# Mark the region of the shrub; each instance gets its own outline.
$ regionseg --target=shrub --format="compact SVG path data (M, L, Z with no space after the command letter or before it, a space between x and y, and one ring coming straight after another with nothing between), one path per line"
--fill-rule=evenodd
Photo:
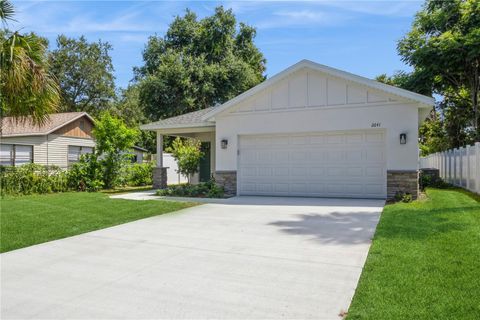
M24 195L36 193L40 193L61 192L68 191L67 174L66 172L55 166L44 166L37 164L28 164L18 167L0 167L0 191L1 195Z
M139 133L137 129L128 128L122 120L111 115L105 111L96 122L93 132L96 142L96 154L102 156L99 159L102 169L102 173L101 178L106 188L111 188L125 183L122 179L123 166L130 156L129 151L133 146L135 141L138 137Z
M173 141L172 146L166 150L171 153L173 157L176 161L178 166L177 172L187 177L189 184L191 181L191 176L199 171L199 167L200 161L204 155L201 149L201 141L194 139L186 139L185 141L178 137Z
M165 189L158 190L156 195L165 196L192 197L213 198L224 198L224 189L216 184L213 179L208 182L204 183L200 183L195 185L189 184L181 184L177 185L169 186Z
M431 187L435 188L444 189L450 187L450 184L449 184L444 181L439 177L428 173L428 172L422 170L420 171L419 184L420 190L424 191L426 187Z
M412 201L413 199L412 194L399 191L399 192L396 193L394 198L396 202L401 202L408 203Z
M79 191L96 191L100 190L103 186L102 175L102 171L101 166L95 154L86 154L81 157L80 161L72 165L68 172L68 185L72 190Z
M152 177L153 165L150 163L139 164L138 162L126 167L127 175L126 184L132 186L144 186L152 184Z

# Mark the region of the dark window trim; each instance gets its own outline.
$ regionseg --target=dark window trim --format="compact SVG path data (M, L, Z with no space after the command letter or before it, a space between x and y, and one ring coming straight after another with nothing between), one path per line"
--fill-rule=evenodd
M16 146L24 146L31 147L31 150L30 163L34 163L34 145L29 144L13 143L0 143L0 145L8 145L13 146L12 151L13 151L10 157L10 166L14 166L15 168L16 152Z

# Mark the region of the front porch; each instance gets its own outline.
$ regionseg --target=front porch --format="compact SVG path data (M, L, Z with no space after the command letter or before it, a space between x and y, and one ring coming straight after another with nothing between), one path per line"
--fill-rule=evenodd
M163 153L164 155L163 145L164 137L167 136L178 137L193 138L201 141L201 146L204 156L200 162L199 168L199 172L192 176L191 181L194 185L200 182L206 182L210 180L215 171L215 153L216 149L215 142L215 130L207 131L192 131L192 128L190 128L184 132L175 132L159 130L155 133L157 134L156 139L156 165L153 170L153 187L158 189L165 188L168 183L167 177L169 172L168 171L172 169L163 165Z
M202 150L205 154L200 163L199 173L195 174L192 178L191 183L207 182L215 173L215 159L216 155L215 132L215 122L202 121L202 116L211 110L211 108L205 109L166 119L141 126L142 130L156 131L156 165L153 170L153 187L159 189L166 188L168 183L168 171L173 169L164 166L163 155L164 155L163 144L165 136L193 138L202 142Z

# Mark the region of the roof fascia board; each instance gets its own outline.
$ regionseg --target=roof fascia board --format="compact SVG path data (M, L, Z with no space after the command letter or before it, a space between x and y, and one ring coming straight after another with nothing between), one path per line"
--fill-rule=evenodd
M211 122L203 122L201 123L184 124L168 125L164 126L153 123L142 125L140 127L141 130L147 130L156 131L164 129L179 129L186 128L207 127L215 127L215 124Z

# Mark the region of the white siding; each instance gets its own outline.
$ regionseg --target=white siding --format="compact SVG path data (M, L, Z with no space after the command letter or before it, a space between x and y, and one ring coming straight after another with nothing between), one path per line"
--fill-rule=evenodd
M419 115L423 117L424 111L420 112L417 104L383 92L379 92L348 81L332 77L315 70L301 69L287 78L228 109L216 116L216 170L237 170L238 150L238 140L240 135L302 133L373 129L371 128L385 129L386 157L387 170L416 170L418 166L418 131ZM401 133L407 133L407 144L401 145L398 138ZM220 142L223 138L228 140L228 149L220 149Z
M55 165L63 168L67 168L68 164L67 158L69 145L95 147L95 142L91 139L89 139L61 136L51 134L44 136L7 137L2 137L1 143L12 144L18 144L33 145L34 153L34 162L43 165Z
M268 88L233 107L230 111L236 113L257 112L261 112L273 110L282 110L336 106L363 105L370 103L392 102L398 100L396 97L361 86L355 83L350 83L345 80L325 75L320 72L312 70L303 69L294 73Z
M95 142L91 139L78 138L54 135L48 135L48 151L49 165L55 165L64 168L68 168L68 162L67 158L69 145L74 146L80 146L95 147Z
M47 151L46 136L25 136L23 137L1 137L0 143L5 144L14 144L29 145L33 145L33 155L34 163L45 165L47 164Z

